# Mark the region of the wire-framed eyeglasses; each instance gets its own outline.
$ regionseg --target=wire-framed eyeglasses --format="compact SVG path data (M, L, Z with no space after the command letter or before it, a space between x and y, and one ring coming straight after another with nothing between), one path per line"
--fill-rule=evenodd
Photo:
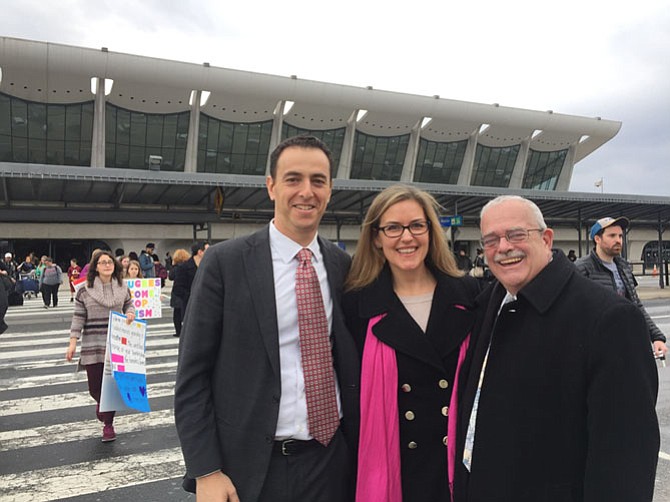
M383 232L386 237L391 238L398 238L403 234L405 230L409 231L411 235L416 236L425 234L430 229L430 222L426 220L421 220L412 222L408 225L402 225L397 223L393 223L383 226L378 226L376 230Z
M535 229L514 229L506 231L504 235L490 234L482 237L480 241L483 247L487 249L495 248L499 246L501 238L504 237L510 244L518 244L526 241L529 237L529 233L534 231L543 232L545 229L537 228Z

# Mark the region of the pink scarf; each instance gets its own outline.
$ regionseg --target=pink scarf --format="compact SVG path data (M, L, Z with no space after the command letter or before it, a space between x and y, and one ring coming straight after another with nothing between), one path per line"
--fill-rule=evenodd
M402 502L397 387L397 362L394 350L378 340L372 332L372 327L387 314L383 314L371 318L368 325L363 353L361 375L361 416L356 497L356 502ZM453 483L456 446L457 393L460 368L467 352L470 338L469 334L461 344L449 410L448 425L448 435L450 439L447 450L448 460L448 476L450 489L453 499ZM455 306L464 310L463 306Z
M397 364L395 351L378 340L372 332L372 327L386 315L382 314L369 320L363 353L361 375L361 417L356 498L356 502L402 502L400 467L399 425L397 395Z

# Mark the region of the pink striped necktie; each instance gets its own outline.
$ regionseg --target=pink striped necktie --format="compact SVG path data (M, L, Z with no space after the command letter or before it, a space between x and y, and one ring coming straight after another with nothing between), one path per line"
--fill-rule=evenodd
M296 275L296 292L301 356L306 396L309 434L325 447L329 444L339 425L339 415L337 401L332 354L326 314L318 278L312 263L312 252L304 247L297 255L299 263Z

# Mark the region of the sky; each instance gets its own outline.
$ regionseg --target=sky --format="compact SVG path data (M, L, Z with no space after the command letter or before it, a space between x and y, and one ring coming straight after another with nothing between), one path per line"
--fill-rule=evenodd
M476 102L615 120L623 123L618 135L575 166L570 191L600 193L594 182L602 178L604 193L670 196L670 9L666 0L638 0L632 3L615 0L564 0L560 2L480 0L473 2L415 0L408 2L365 0L339 0L335 2L257 0L253 2L146 0L62 0L54 3L41 0L3 1L0 36L30 39L198 63L207 62L215 66L357 86Z

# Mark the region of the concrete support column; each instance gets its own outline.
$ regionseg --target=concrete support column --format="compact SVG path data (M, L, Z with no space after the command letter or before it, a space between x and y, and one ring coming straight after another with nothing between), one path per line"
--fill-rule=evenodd
M560 173L558 179L555 190L558 191L568 191L574 168L574 161L576 153L577 143L573 143L568 149L568 152L565 159Z
M475 156L479 133L479 128L478 128L470 134L466 148L457 184L459 185L470 186L474 165Z
M353 151L355 142L356 124L356 120L359 110L354 110L347 121L347 122L340 161L337 171L336 178L343 179L350 179L351 170L353 159Z
M106 150L105 133L105 113L106 109L105 88L105 78L96 77L96 90L94 104L94 112L91 151L91 167L105 167L105 154Z
M197 173L197 166L199 126L200 103L202 92L203 91L197 90L192 91L193 98L190 110L188 133L185 157L185 161L184 172L189 173Z
M409 142L400 179L401 182L409 183L413 182L414 178L421 134L421 125L423 121L423 116L414 126L411 131Z
M518 155L517 156L509 184L509 188L514 188L521 189L527 165L528 153L529 155L530 138L526 138L521 143Z
M278 102L273 112L273 123L270 140L268 155L266 165L266 176L270 176L270 166L271 162L270 155L279 144L281 141L281 135L283 124L283 117L286 101L283 100Z

